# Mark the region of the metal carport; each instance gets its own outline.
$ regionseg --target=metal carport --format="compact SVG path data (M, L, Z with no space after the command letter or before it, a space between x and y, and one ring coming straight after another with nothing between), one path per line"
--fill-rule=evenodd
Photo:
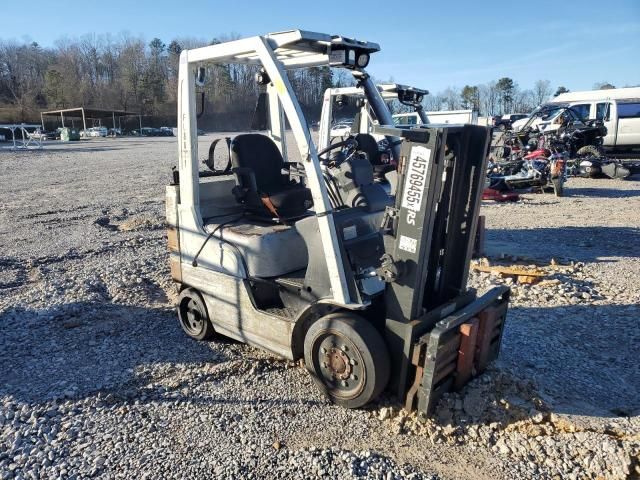
M71 108L41 112L41 121L43 130L45 129L44 122L44 116L60 116L62 125L62 127L65 127L65 116L70 119L81 118L82 120L83 129L87 130L87 119L92 120L99 119L99 120L111 118L114 130L116 127L116 117L138 116L139 120L140 128L142 128L142 117L140 113L131 112L122 110L92 108L78 107L76 108Z

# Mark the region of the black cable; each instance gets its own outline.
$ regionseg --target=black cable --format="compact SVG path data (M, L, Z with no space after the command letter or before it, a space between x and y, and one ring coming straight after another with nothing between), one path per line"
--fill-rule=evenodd
M244 212L243 214L235 218L229 220L218 225L207 237L194 257L192 264L193 268L198 266L197 260L203 249L207 243L215 234L219 230L225 226L229 224L238 221L244 216ZM229 242L225 240L226 243L231 243ZM216 217L209 217L212 218L218 218ZM218 215L221 216L226 216L224 215ZM244 264L244 258L243 261ZM248 270L247 273L248 275Z
M220 241L230 246L235 252L240 259L243 268L248 279L253 281L271 284L273 283L258 277L253 277L250 275L247 262L239 248L233 243L221 237L215 237ZM208 235L203 244L197 253L192 263L193 267L197 267L197 259L209 239L218 231L229 224L237 221L246 215L243 214L233 219L227 221L220 224ZM207 218L215 218L227 215L219 215L212 217Z
M326 172L323 176L324 178L327 191L329 197L332 203L332 208L337 208L337 196L336 198L335 193L332 189L330 178Z
M342 198L340 186L335 178L336 177L330 176L332 182L334 186L340 205L338 206L344 206L345 204L344 199Z

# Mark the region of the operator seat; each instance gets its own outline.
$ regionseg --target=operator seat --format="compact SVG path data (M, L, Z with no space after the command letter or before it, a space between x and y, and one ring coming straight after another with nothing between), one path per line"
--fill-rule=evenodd
M373 167L375 178L384 178L384 174L394 169L393 165L382 163L381 156L377 141L375 139L371 134L359 133L354 137L358 144L358 150L365 153Z
M313 204L310 190L301 183L291 180L288 174L283 173L283 169L288 168L289 164L284 162L281 152L270 137L260 134L242 134L235 137L231 143L231 157L233 172L236 177L236 187L232 190L236 198L249 212L261 217L288 220L302 217Z

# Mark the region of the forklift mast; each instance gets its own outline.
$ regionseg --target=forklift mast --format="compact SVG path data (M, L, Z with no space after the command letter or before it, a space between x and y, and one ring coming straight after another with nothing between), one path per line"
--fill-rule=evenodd
M472 374L472 370L479 371L498 354L508 297L508 288L497 288L480 299L466 286L478 217L486 159L485 155L489 134L488 128L471 125L453 125L410 129L380 127L373 129L377 133L402 138L395 205L386 210L384 224L385 259L381 270L389 283L385 291L387 340L392 360L399 369L391 385L401 399L406 397L406 407L411 410L417 397L419 411L428 413L439 396L454 384L463 385ZM464 331L472 329L475 335L467 352L462 352ZM461 372L458 364L463 359L470 364ZM407 393L407 382L412 376L416 379ZM486 313L491 306L495 307L490 320ZM478 340L478 328L483 330L483 338Z

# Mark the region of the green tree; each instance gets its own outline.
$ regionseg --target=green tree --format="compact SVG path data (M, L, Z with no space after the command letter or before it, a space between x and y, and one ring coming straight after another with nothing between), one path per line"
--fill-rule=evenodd
M615 89L616 87L612 84L608 82L599 82L595 84L594 85L594 89L606 90L609 89Z
M551 93L551 85L549 80L537 80L534 85L533 98L535 106L540 105L546 101L550 97Z
M462 107L466 109L472 109L478 111L480 108L480 103L479 90L477 86L473 86L465 85L461 92L461 97Z
M515 83L511 78L507 77L503 77L498 80L496 84L497 91L498 90L502 114L507 113L513 108L514 97L516 92L517 87Z
M151 54L153 59L157 59L161 56L165 49L165 44L159 38L155 38L149 43L150 51L151 49Z
M67 105L64 89L64 79L62 73L54 67L50 67L45 74L45 87L44 91L48 105L57 108L65 108Z

